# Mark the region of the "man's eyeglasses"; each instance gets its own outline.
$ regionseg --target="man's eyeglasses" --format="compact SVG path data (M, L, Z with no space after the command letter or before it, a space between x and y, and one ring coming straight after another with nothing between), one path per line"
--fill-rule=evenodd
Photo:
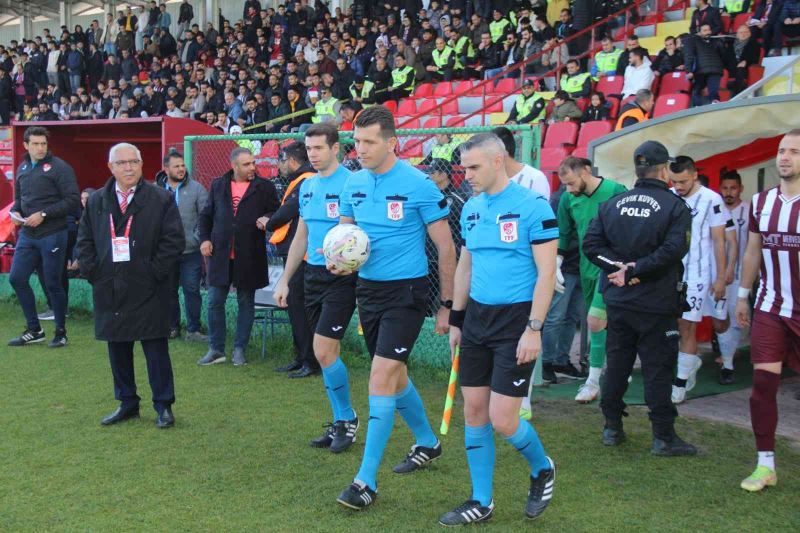
M113 161L112 164L117 167L133 166L137 166L142 163L142 161L138 159L134 159L132 160Z

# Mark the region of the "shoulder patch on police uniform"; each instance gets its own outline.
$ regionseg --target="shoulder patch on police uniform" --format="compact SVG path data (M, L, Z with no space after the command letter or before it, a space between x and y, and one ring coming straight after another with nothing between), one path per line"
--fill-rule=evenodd
M721 211L721 207L718 205L714 205L713 208L713 210L715 214L719 214Z
M551 229L556 228L558 227L558 223L556 219L547 219L542 222L542 228L545 229Z

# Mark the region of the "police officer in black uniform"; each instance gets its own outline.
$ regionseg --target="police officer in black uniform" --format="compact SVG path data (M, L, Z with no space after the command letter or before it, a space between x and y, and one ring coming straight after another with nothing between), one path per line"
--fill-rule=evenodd
M669 190L667 166L671 159L666 148L658 142L648 141L638 147L634 154L635 171L638 179L633 189L612 198L601 206L584 239L583 248L585 255L605 272L606 276L601 276L601 287L607 307L608 319L607 354L607 374L602 390L601 408L605 417L603 444L613 446L621 444L625 439L622 423L625 405L623 398L637 353L641 359L645 398L649 408L654 437L651 453L660 456L695 455L696 449L678 437L673 429L677 411L671 401L671 382L677 358L679 337L677 319L685 304L685 289L682 285L682 258L688 251L692 216L684 202Z

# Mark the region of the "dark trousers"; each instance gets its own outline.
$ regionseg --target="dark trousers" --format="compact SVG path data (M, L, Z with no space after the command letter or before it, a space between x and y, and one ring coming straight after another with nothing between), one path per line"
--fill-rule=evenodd
M173 374L169 352L168 339L165 337L140 341L146 359L149 381L152 392L153 407L158 414L175 402ZM133 357L134 340L126 342L108 342L109 359L113 377L115 398L120 401L123 409L133 408L138 406L140 398L137 394Z
M68 234L65 258L63 265L61 283L64 292L65 304L65 313L68 312L69 306L69 281L67 267L67 263L72 259L74 247L77 239L77 226L75 226L75 231L69 230ZM41 262L37 270L37 274L40 284L44 289L45 285L45 278ZM52 310L53 308L53 304L48 291L45 292L48 308Z
M66 298L62 283L62 272L64 267L68 232L66 228L55 233L36 239L26 236L25 232L20 233L12 264L9 281L15 291L25 316L27 328L39 332L40 326L36 309L35 297L29 282L31 274L41 265L44 276L44 289L51 299L56 328L65 328Z
M200 319L202 300L200 292L200 284L202 273L202 257L199 251L181 255L176 265L173 273L171 291L171 327L176 328L180 326L181 313L178 289L182 288L184 296L184 305L188 332L197 332L200 328Z
M674 432L673 427L677 412L671 400L673 372L677 360L679 336L676 316L638 312L607 306L607 370L601 393L601 408L607 420L617 423L621 422L625 405L623 399L637 354L641 359L645 399L650 411L649 415L655 437L671 441Z
M296 359L311 368L316 369L319 365L313 351L313 333L308 322L305 308L304 287L305 268L306 264L304 260L289 281L288 313L292 331L293 341L296 352Z
M721 74L694 74L694 83L692 93L692 106L701 106L719 99L719 91L721 80ZM702 93L705 88L708 88L708 103Z

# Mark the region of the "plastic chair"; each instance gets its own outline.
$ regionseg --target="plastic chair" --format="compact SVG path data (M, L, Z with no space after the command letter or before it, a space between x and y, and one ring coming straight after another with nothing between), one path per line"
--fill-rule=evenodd
M612 75L609 76L604 76L600 77L596 84L595 90L602 93L607 96L612 95L621 95L624 84L624 76Z
M577 140L577 147L587 147L591 141L604 135L611 133L613 130L612 125L607 121L595 121L591 122L588 122L582 125Z
M400 102L396 111L396 115L401 116L412 116L417 114L417 102L412 99L405 99Z
M554 148L568 146L575 146L580 125L576 122L570 121L568 122L558 122L550 125L547 132L543 145L546 148Z
M430 83L425 83L418 86L414 91L413 96L416 98L429 97L433 95L434 85Z
M433 91L433 96L440 96L444 97L449 96L453 94L453 89L452 82L439 82L436 86Z
M685 72L677 71L660 76L660 80L659 93L664 94L691 93L692 82L687 77Z
M689 108L690 102L690 96L686 94L663 94L657 98L653 111L653 117L657 117L662 116Z

